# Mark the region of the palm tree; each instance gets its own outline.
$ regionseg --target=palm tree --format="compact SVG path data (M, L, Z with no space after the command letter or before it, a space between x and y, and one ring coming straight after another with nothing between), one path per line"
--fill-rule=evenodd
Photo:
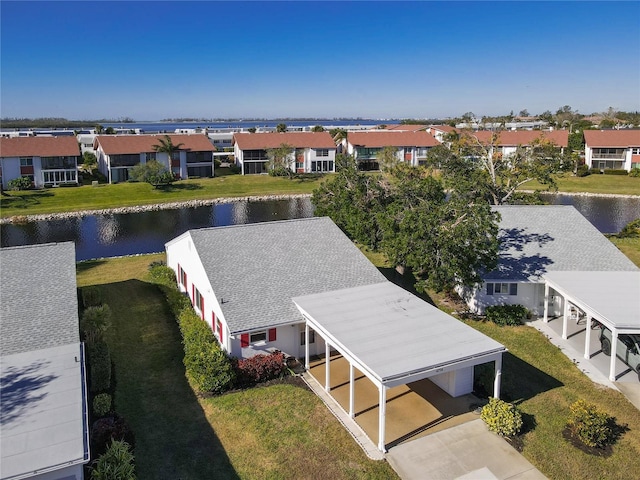
M168 135L164 135L164 138L158 138L159 144L153 146L154 151L157 152L167 153L169 160L169 169L171 169L171 164L173 153L178 151L185 144L181 143L174 145L170 136Z

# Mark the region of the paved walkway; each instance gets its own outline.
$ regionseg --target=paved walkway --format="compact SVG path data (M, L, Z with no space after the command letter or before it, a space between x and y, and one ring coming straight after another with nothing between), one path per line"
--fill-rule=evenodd
M477 419L392 448L387 455L387 460L403 480L422 480L427 478L433 480L485 480L503 479L518 480L546 479L546 477L503 439L488 430L481 419Z

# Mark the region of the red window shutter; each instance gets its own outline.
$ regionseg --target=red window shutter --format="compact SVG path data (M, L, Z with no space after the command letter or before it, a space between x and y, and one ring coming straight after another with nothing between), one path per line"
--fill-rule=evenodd
M276 341L276 328L273 328L268 330L268 341L271 342Z
M241 335L241 347L244 348L249 346L249 334L247 333Z
M182 284L182 270L180 265L178 262L177 266L178 278L178 283L181 284Z
M223 326L221 322L219 320L218 325L218 331L221 344L223 340Z
M204 302L204 298L201 294L200 299L200 308L203 321L205 318Z

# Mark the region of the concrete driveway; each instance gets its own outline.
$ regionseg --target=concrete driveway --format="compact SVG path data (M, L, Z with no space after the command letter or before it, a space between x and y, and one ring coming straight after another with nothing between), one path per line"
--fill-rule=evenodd
M503 439L489 431L481 419L477 419L391 448L385 457L403 480L450 480L457 479L490 480L499 479L522 480L545 479L546 477Z

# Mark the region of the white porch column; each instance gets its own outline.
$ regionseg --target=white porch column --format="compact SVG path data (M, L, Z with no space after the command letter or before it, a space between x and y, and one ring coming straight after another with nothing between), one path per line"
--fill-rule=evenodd
M349 362L350 377L349 400L349 416L353 419L355 415L354 408L354 392L355 374L353 364Z
M309 326L308 321L305 321L305 369L308 371L310 367L310 363L309 359L310 357L309 336Z
M586 326L585 343L584 358L586 359L590 359L590 353L591 331L591 326L592 318L590 315L586 315Z
M329 343L325 338L325 391L328 392L330 391L330 347Z
M617 351L617 342L618 334L617 329L614 328L611 333L611 351L610 364L609 381L616 381L615 368L616 359Z
M545 282L544 304L544 306L543 322L548 324L548 317L549 297L550 289L549 285Z
M562 337L564 340L568 340L567 329L569 314L569 303L566 297L564 298L563 299L564 306L563 313L563 320Z
M500 399L501 378L502 360L502 354L495 360L495 367L494 390L494 398Z
M386 388L384 385L380 385L379 390L379 434L378 449L382 452L386 452L385 443L385 432L386 410Z

